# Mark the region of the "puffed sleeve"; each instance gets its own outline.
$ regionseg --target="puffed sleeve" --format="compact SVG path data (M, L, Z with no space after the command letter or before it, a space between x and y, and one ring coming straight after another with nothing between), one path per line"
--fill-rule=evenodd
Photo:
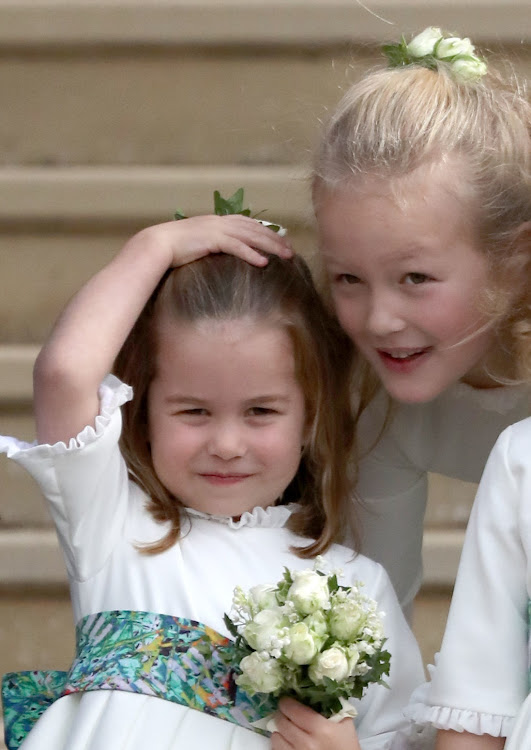
M359 713L356 722L358 736L362 750L410 750L432 746L424 744L422 735L426 736L424 731L410 724L403 713L413 690L425 680L420 653L415 639L405 619L389 579L382 567L378 565L379 571L373 585L365 589L366 593L377 601L379 609L385 613L384 622L384 629L387 640L384 647L391 653L390 673L386 680L389 687L378 685L370 686L366 694L359 704Z
M528 551L531 547L531 418L503 431L491 454L481 480L468 527L447 625L439 657L430 683L415 693L407 713L417 722L430 722L437 728L506 737L510 732L515 716L528 693L528 612L530 577Z
M100 411L93 426L87 426L67 443L61 442L54 444L28 444L9 437L0 437L0 451L25 468L36 480L47 501L57 532L70 578L86 580L103 565L112 550L113 542L124 525L128 498L128 480L127 469L118 446L121 429L121 417L120 406L132 397L131 389L113 376L108 376L99 389Z

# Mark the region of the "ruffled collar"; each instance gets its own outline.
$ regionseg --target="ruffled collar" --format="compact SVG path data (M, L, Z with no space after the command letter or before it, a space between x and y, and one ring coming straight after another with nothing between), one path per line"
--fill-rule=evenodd
M190 508L186 508L186 511L189 516L223 524L232 529L237 530L245 527L252 528L280 528L284 526L292 514L298 510L300 506L296 502L286 505L268 506L266 509L259 506L245 512L236 520L230 516L209 514Z

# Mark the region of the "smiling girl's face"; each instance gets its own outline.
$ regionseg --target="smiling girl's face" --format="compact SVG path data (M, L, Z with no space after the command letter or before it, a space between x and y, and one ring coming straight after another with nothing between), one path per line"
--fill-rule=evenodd
M275 503L296 474L300 461L305 429L305 402L303 392L296 378L293 346L288 334L280 325L246 318L223 321L205 319L195 323L177 321L164 314L157 322L157 352L155 376L148 390L148 410L151 453L155 473L168 491L186 506L211 514L237 516L257 506L266 507Z
M332 190L321 186L316 189L316 211L320 246L336 311L341 325L373 367L389 394L398 401L414 403L430 401L455 382L461 380L478 387L494 386L483 368L493 341L491 321L481 309L481 295L489 285L487 258L478 250L471 201L462 200L453 185L448 165L440 165L437 170L424 167L401 179L399 200L384 181L375 177L364 178L362 184Z

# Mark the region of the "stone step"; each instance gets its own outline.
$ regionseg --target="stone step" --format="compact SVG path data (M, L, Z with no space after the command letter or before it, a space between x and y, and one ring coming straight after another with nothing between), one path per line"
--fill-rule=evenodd
M478 39L519 40L529 23L528 0L469 0L465 3L448 0L379 0L363 3L350 0L270 0L266 5L260 0L109 0L95 4L92 0L20 0L1 0L0 5L0 43L4 45L41 47L88 44L114 45L127 44L219 46L224 45L316 45L345 43L392 36L393 27L404 33L412 32L434 23L448 29L459 29L462 34L473 34Z
M0 99L9 103L0 122L0 163L14 165L81 165L299 164L312 149L323 117L352 78L383 59L373 44L434 22L470 33L476 41L497 49L502 45L523 75L531 75L530 45L522 45L522 29L528 28L528 0L477 0L473 2L392 0L370 4L370 11L354 0L283 0L265 4L261 0L133 1L111 0L95 4L92 0L21 2L0 0Z

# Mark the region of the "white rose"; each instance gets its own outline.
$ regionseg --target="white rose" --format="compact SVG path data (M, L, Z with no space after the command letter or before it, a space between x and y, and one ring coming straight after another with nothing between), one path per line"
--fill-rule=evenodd
M316 684L322 683L324 676L339 682L348 677L350 672L347 658L343 649L337 646L333 646L319 654L309 668L308 673L311 680Z
M436 43L441 39L442 35L441 29L436 27L429 27L413 38L407 46L407 49L410 54L415 57L422 57L433 54Z
M451 64L452 72L462 81L475 80L480 78L487 73L487 67L485 63L477 58L473 60L466 60L458 59Z
M309 629L305 623L297 623L290 628L288 634L289 640L288 644L284 647L284 652L286 657L299 665L306 665L310 663L317 653L321 644L316 642Z
M366 623L366 613L362 610L357 602L349 599L333 604L330 615L330 631L336 638L346 641L351 641L356 637L360 635Z
M243 674L236 676L236 683L246 691L252 693L256 692L271 693L281 689L283 682L283 674L281 665L274 659L265 659L255 652L241 659L240 668Z
M271 648L276 646L278 641L282 639L283 635L284 618L279 610L262 610L250 622L246 624L242 631L243 636L251 648L257 651L267 651Z
M277 589L276 585L270 584L260 584L250 588L249 595L251 600L255 603L259 610L266 609L276 608L278 605L275 593Z
M437 58L442 59L453 57L456 55L465 55L469 56L474 55L475 49L469 38L449 37L441 40L437 47Z
M305 615L310 614L320 609L327 608L329 604L329 593L327 577L320 575L316 572L311 570L303 570L292 573L293 581L288 593L288 597L294 604L298 612Z

